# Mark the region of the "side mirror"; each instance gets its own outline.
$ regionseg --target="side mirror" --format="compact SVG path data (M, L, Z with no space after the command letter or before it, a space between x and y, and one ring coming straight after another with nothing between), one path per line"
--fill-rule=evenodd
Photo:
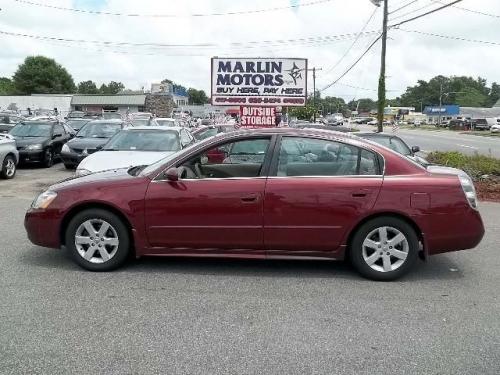
M98 145L97 147L96 145L96 150L98 150L98 151L102 149L103 149L104 145Z
M179 176L178 169L176 168L171 168L166 171L165 175L168 181L172 181L174 182L179 180Z
M413 153L417 153L421 151L419 146L414 146L413 145L412 150Z

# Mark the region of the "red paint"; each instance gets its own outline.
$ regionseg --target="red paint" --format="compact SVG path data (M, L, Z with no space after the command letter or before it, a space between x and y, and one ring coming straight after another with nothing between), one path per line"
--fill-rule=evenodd
M29 210L26 215L25 226L30 240L37 245L56 248L61 246L61 234L64 224L76 210L93 205L108 207L126 218L133 234L136 256L148 255L225 256L251 258L313 257L342 259L351 233L360 222L374 215L399 215L414 223L422 234L425 251L429 254L472 248L478 245L485 233L479 213L468 205L457 176L433 175L395 153L379 146L342 134L315 130L275 129L249 131L237 131L200 142L194 152L216 147L225 141L243 140L249 135L295 135L336 140L372 150L382 155L385 161L385 177L265 177L242 179L213 179L171 182L153 181L156 176L183 158L187 151L181 151L176 159L169 164L164 164L146 176L132 177L123 170L105 172L63 182L51 188L59 194L47 210Z

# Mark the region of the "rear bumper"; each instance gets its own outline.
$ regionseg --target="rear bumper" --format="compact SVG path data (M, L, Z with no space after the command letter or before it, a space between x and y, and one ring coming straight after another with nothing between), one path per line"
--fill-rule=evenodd
M460 214L434 215L425 217L425 224L421 225L425 237L426 253L430 255L461 250L472 249L479 245L485 233L484 225L481 217L478 211L471 209L464 214Z
M24 225L29 239L33 244L44 247L55 248L59 248L61 245L59 229L60 227L60 218L55 212L51 211L29 209L25 216Z

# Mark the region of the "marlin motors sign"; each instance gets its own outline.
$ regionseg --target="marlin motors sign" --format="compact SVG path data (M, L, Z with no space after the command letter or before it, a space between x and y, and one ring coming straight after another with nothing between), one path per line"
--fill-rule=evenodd
M307 90L307 59L295 58L223 58L213 57L212 62L212 73L211 96L213 105L268 106L304 106L306 102Z

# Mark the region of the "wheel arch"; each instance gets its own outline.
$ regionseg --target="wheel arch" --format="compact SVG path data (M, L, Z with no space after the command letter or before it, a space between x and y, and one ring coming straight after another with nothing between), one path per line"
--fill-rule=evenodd
M415 221L409 217L401 213L397 212L377 212L365 217L356 224L349 233L346 243L346 250L345 257L348 258L351 249L351 245L354 237L359 228L367 222L371 220L376 219L382 217L390 217L402 220L412 227L417 235L419 241L422 245L424 250L422 255L425 256L425 242L424 235L422 231Z
M17 165L18 161L19 163L19 158L17 157L15 153L11 152L8 152L4 157L2 160L2 164L4 162L5 158L9 157L7 156L12 156L15 160Z
M125 224L130 240L130 245L133 249L132 254L135 250L133 229L131 224L127 217L120 210L113 206L105 203L99 202L86 202L73 207L64 215L62 220L59 232L60 242L63 245L65 245L65 233L71 219L76 215L81 212L85 210L92 209L99 209L106 210L114 214Z

